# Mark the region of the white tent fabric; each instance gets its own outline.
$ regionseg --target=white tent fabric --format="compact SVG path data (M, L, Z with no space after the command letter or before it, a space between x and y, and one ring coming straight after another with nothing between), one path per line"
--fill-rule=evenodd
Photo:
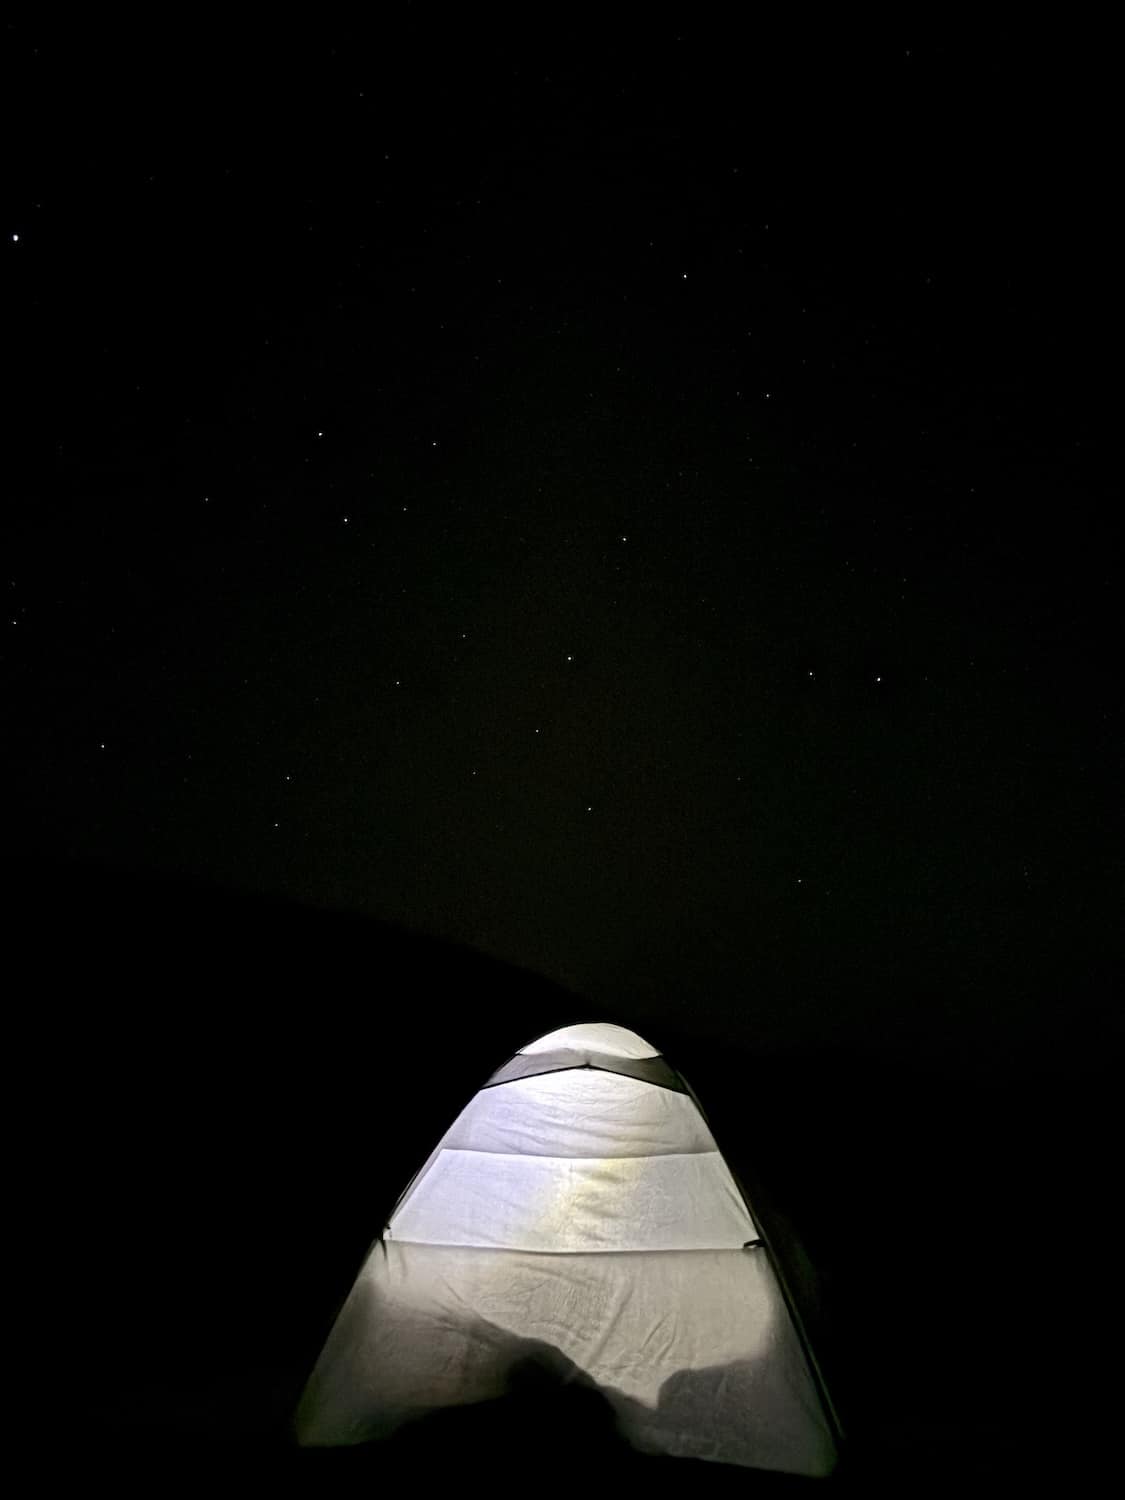
M394 1217L393 1238L423 1244L570 1253L722 1249L738 1250L757 1233L719 1153L647 1157L577 1158L505 1155L443 1149L407 1202Z
M556 1350L611 1403L621 1435L637 1449L804 1474L828 1474L836 1459L833 1429L779 1283L750 1211L690 1094L614 1069L666 1065L649 1043L620 1027L598 1024L563 1029L520 1050L553 1071L487 1084L462 1112L403 1196L362 1268L307 1385L297 1416L298 1439L305 1445L347 1445L389 1435L414 1416L503 1396L511 1369L532 1350ZM559 1054L581 1054L587 1061L556 1069Z
M631 1031L611 1023L585 1023L557 1030L542 1037L520 1049L522 1055L536 1055L562 1049L589 1050L604 1056L635 1059L654 1057L659 1055L653 1047Z

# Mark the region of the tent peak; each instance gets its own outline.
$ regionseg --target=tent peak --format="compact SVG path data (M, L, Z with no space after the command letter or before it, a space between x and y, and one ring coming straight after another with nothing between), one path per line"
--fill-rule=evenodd
M588 1022L561 1028L541 1037L521 1048L520 1053L526 1055L570 1049L596 1052L611 1057L638 1059L660 1056L658 1049L630 1030L609 1022Z

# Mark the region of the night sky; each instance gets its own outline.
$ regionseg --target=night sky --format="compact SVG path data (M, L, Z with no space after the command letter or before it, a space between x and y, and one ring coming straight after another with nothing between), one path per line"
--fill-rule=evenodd
M1116 400L1119 383L1109 72L1104 38L909 32L776 37L685 17L609 29L574 12L535 29L413 5L365 30L207 22L18 24L7 30L3 337L8 378L3 560L6 841L12 883L37 916L29 972L43 975L45 946L68 953L58 983L147 1001L147 1037L183 964L210 972L195 1014L235 1016L214 934L254 928L276 987L282 935L306 922L316 980L273 1015L340 1003L337 934L346 931L351 998L379 988L380 946L362 958L363 931L424 939L452 975L442 1001L381 999L380 1021L417 1060L444 1019L486 1070L544 1026L512 1000L484 1034L457 996L456 963L503 963L581 997L579 1009L695 1046L778 1060L829 1055L987 1082L1032 1057L1093 1069L1114 1034L1121 875ZM153 934L180 920L175 959ZM438 1129L461 1100L432 1104Z

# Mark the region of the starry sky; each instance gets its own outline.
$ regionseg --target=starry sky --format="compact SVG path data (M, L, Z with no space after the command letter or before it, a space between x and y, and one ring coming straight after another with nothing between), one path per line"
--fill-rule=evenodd
M9 846L16 857L173 876L374 918L457 942L663 1023L772 1049L802 1044L994 1048L1096 1028L1121 873L1114 785L1120 704L1110 494L1108 105L1095 48L920 33L727 39L704 21L534 31L412 7L368 32L239 32L13 27L4 93L11 141L3 248L9 404L3 588Z
M22 1102L10 1178L28 1189L20 1316L29 1320L27 1378L57 1451L59 1348L92 1433L286 1431L293 1404L382 1214L475 1086L531 1035L601 1014L651 1038L696 1085L733 1164L797 1231L782 1244L847 1424L871 1447L994 1465L1046 1432L1096 1431L1089 1381L1043 1376L1102 1364L1097 1224L1116 1165L1122 869L1117 254L1109 41L1057 24L1049 34L722 23L699 8L637 20L575 9L529 20L413 4L349 29L320 15L259 25L226 14L9 21L2 50L5 423L0 636L10 1093Z

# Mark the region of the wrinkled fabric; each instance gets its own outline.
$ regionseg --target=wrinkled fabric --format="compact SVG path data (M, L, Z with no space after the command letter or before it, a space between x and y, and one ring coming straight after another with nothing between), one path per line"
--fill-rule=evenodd
M506 1393L508 1374L520 1360L543 1349L556 1350L594 1383L614 1409L619 1431L637 1450L810 1474L829 1473L834 1461L833 1437L769 1262L760 1250L545 1255L426 1246L392 1241L375 1245L337 1322L305 1395L298 1423L305 1444L355 1443L388 1436L407 1421L440 1408L494 1399Z
M640 1156L716 1151L715 1141L690 1096L602 1070L582 1070L570 1073L549 1073L481 1090L452 1125L442 1144L460 1149L514 1154L583 1157Z

